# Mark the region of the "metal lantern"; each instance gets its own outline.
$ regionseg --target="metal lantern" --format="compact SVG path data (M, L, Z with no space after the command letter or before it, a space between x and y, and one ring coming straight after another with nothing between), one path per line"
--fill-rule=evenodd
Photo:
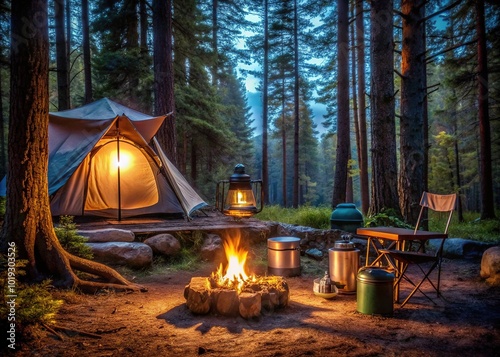
M226 215L236 217L249 217L261 211L263 207L263 203L262 180L250 180L250 176L246 174L244 165L239 164L235 166L234 171L229 180L219 181L217 185L216 200L216 208ZM259 200L260 208L257 208L257 201L254 192L260 192ZM226 186L228 186L227 193L226 192Z

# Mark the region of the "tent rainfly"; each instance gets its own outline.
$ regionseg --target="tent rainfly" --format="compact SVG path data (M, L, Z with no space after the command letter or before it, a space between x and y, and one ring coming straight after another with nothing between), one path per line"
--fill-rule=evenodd
M166 156L154 136L167 116L153 117L136 111L108 99L104 98L87 105L69 110L49 113L49 159L48 178L51 209L52 215L95 216L118 219L151 214L181 214L188 217L195 211L207 205L200 197ZM4 177L0 185L0 196L6 196L6 181Z

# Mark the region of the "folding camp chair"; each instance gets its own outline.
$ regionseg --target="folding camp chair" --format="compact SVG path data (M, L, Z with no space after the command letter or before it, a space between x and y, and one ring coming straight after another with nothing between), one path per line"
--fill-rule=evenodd
M386 249L380 250L391 266L398 272L398 276L394 286L399 289L399 285L402 279L406 280L414 287L411 292L401 304L402 308L418 290L431 301L434 301L426 294L421 289L422 284L427 280L440 297L440 285L441 265L443 248L446 237L456 201L457 194L442 195L424 192L420 201L421 208L415 229L414 234L418 231L421 222L424 216L424 210L429 210L448 213L448 218L444 232L445 238L441 238L440 246L434 254L426 254L420 249L417 251L409 251ZM417 284L413 282L407 273L407 268L412 265L417 266L423 276ZM433 282L430 275L437 267L437 279Z

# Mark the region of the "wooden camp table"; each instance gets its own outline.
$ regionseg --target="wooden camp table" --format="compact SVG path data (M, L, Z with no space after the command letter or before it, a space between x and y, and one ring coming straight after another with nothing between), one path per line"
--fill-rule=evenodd
M356 234L361 238L367 238L368 242L367 243L365 266L372 266L381 265L381 260L384 255L378 251L381 249L390 249L405 250L406 246L406 242L418 240L423 244L429 239L440 238L446 238L449 236L445 233L417 230L416 232L412 229L399 228L395 227L371 227L366 228L358 228ZM391 265L396 267L395 273L397 278L401 272L403 267L399 264L389 263ZM399 284L394 287L394 296L395 302L399 302ZM371 246L376 251L376 257L371 263L369 257ZM380 243L381 247L377 246L376 242Z

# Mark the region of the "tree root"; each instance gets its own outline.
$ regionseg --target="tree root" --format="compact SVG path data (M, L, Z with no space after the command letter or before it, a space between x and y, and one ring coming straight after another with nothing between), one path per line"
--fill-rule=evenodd
M54 325L53 328L53 330L60 331L66 333L73 334L77 334L83 336L97 339L101 339L102 337L101 335L87 332L79 330L72 328L68 328L56 325Z
M81 279L76 276L74 283L74 287L85 293L95 293L102 289L111 289L119 291L137 291L146 292L148 289L143 286L130 282L115 270L103 264L75 256L68 253L67 256L70 265L72 269L98 276L98 277L103 278L107 282L95 282Z

